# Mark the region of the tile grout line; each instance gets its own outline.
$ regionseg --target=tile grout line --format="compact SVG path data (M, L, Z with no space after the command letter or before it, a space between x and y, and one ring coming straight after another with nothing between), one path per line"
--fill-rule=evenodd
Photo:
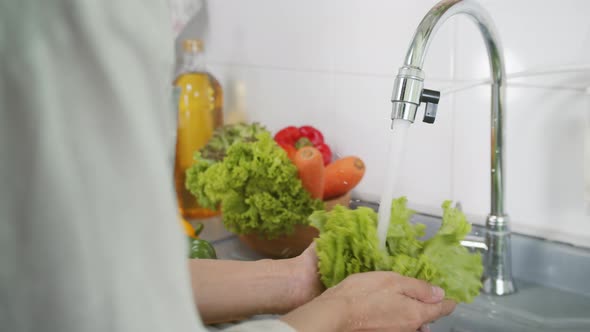
M269 65L263 65L242 63L209 61L207 65L232 67L233 66L245 68L249 69L270 70L299 73L310 73L331 75L364 77L383 78L387 78L393 81L396 75L396 71L392 69L391 74L368 73L339 71L327 69L298 68ZM431 77L430 80L438 82L453 82L452 80L443 78Z
M452 200L456 203L458 201L456 197L455 186L455 175L454 168L456 164L455 159L456 157L455 152L455 141L456 137L455 133L456 123L456 118L455 114L456 110L456 99L453 93L451 95L451 139L450 156L451 154L450 163L450 192ZM452 45L451 52L451 78L454 83L456 76L456 63L455 63L457 59L456 54L458 46L458 40L457 36L459 31L458 26L459 22L454 21L451 38Z
M393 81L395 74L381 74L371 73L347 72L330 70L310 69L301 69L285 67L226 62L219 62L211 61L208 65L226 67L239 67L247 69L252 69L274 71L279 71L297 73L311 73L335 76L345 76L390 79ZM449 84L449 86L441 90L446 94L452 94L461 91L469 90L480 86L490 84L489 79L471 79L467 80L459 79L455 79L456 71L456 50L453 49L451 58L453 77L448 79L433 77L428 80L445 84ZM520 77L510 77L512 74L506 74L508 87L517 87L530 88L549 89L565 91L569 91L585 93L587 87L580 87L561 85L545 85L526 83L511 82L510 80L522 78ZM530 77L540 77L550 75L552 73L538 73Z

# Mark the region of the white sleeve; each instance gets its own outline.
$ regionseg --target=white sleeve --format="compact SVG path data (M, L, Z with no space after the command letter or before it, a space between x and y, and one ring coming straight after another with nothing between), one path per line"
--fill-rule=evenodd
M205 331L194 304L186 261L186 242L177 219L170 160L174 113L169 99L174 47L167 6L164 0L54 0L50 1L18 0L2 2L0 14L0 324L5 331L92 332L166 331L183 332Z
M283 332L295 332L297 331L287 324L277 319L266 319L264 320L258 320L245 322L225 329L219 330L219 332L258 332L262 331Z

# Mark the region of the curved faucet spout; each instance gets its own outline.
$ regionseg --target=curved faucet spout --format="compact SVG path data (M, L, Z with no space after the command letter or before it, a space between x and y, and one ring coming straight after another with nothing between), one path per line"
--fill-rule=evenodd
M422 69L427 51L433 36L446 20L457 14L465 14L473 20L481 32L487 49L490 62L493 83L503 85L505 77L504 64L500 41L497 35L494 24L489 15L481 5L477 1L463 0L450 0L441 2L436 5L428 12L419 25L415 33L405 58L405 66Z
M422 69L429 44L439 27L449 18L457 14L465 14L475 22L481 33L486 45L492 77L491 93L491 208L486 223L486 244L488 248L485 255L484 291L499 295L509 294L516 291L511 275L510 242L510 231L508 217L504 209L504 149L505 71L501 45L492 21L487 12L476 1L466 0L444 0L433 7L426 15L418 26L406 55L404 66L400 68L395 80L392 98L393 107L391 119L402 119L414 122L418 107L425 102L424 122L433 123L440 94L436 91L424 89L424 73Z

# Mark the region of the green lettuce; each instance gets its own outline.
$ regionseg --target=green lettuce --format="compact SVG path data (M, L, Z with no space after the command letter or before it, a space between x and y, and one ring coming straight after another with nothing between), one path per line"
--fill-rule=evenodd
M323 202L313 199L303 187L298 177L296 167L288 158L284 150L277 145L268 131L257 128L253 139L241 139L226 147L224 157L221 161L208 158L201 151L195 154L195 164L187 170L186 186L197 199L201 206L207 208L215 208L221 204L224 225L231 231L238 234L257 233L267 238L272 238L293 232L295 224L308 224L308 218L312 212L323 208Z
M353 210L337 205L330 212L322 211L314 212L310 217L311 225L319 229L321 235L316 241L316 250L318 257L318 263L321 280L326 287L334 286L347 276L354 273L373 271L384 261L385 257L378 247L378 240L376 230L377 216L373 210L363 207Z
M406 276L421 279L445 289L446 298L461 302L471 302L479 293L483 268L480 254L472 254L459 243L470 232L471 227L462 212L451 207L451 201L446 201L442 204L443 214L441 227L433 237L425 241L419 239L424 236L425 226L421 224L411 224L410 219L415 212L406 207L407 200L404 196L393 201L391 211L391 215L386 242L386 251L379 250L377 231L377 215L372 209L362 208L355 210L339 207L330 212L320 211L310 215L311 224L320 229L320 237L316 239L321 279L326 287L334 286L348 275L355 273L380 270L390 270Z
M212 161L221 161L225 157L230 146L237 142L243 141L246 142L252 142L256 140L256 134L263 132L268 132L265 127L258 123L247 124L245 123L238 123L236 124L231 124L222 126L216 129L206 145L199 151L202 158Z

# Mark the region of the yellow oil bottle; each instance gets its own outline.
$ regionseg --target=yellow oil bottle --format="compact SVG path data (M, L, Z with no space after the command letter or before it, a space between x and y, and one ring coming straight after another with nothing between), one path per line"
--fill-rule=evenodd
M174 178L178 204L180 214L186 218L204 218L216 215L220 212L202 208L198 205L197 199L185 188L186 170L194 164L193 156L195 152L203 147L211 137L215 128L223 124L223 114L222 110L223 102L222 89L219 83L211 74L206 71L203 55L203 43L199 40L184 40L183 45L183 61L178 75L175 80L174 84L179 94L178 105L178 120Z

